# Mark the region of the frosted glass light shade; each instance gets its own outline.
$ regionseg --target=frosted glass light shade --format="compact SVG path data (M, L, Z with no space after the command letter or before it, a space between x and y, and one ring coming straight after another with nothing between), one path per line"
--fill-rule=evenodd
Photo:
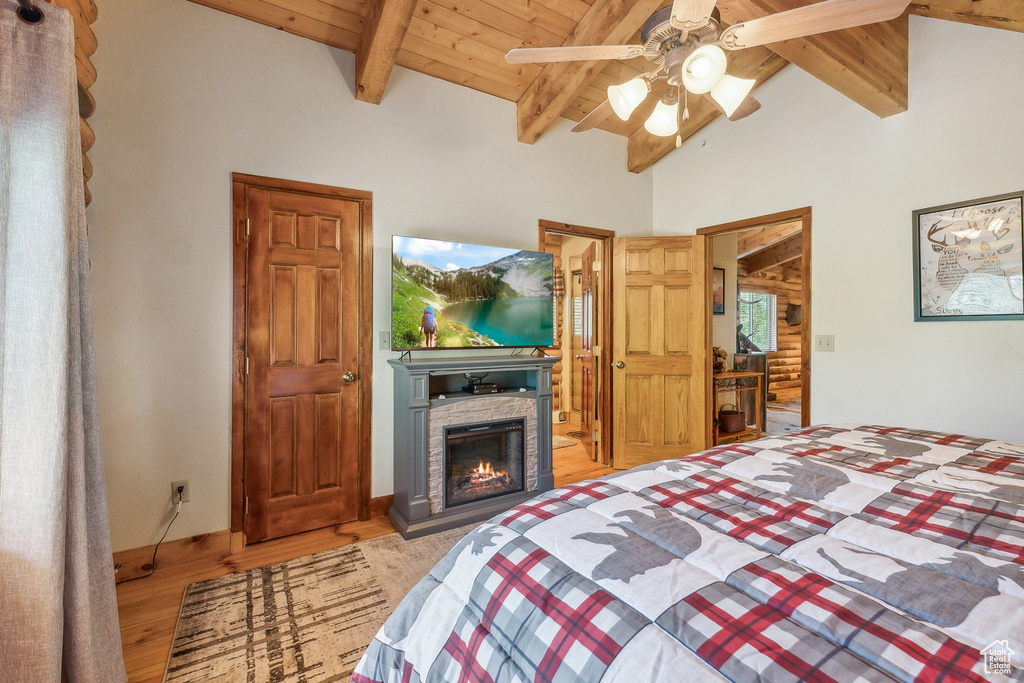
M694 94L701 94L708 93L720 82L726 71L727 59L723 50L715 45L704 45L688 56L683 65L682 73L683 85L690 92Z
M667 104L663 101L659 101L651 115L644 124L644 128L653 135L663 137L668 137L674 135L678 132L678 123L677 119L679 103Z
M727 117L731 117L732 115L747 96L756 82L754 79L743 79L724 74L721 80L711 91L711 96L723 109Z
M641 77L637 77L623 84L608 86L607 93L609 102L614 112L621 120L626 121L646 97L650 89L649 83Z

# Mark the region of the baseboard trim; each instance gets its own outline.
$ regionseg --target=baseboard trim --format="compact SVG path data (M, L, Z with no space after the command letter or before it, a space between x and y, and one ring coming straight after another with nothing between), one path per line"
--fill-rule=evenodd
M221 561L241 551L245 545L245 535L240 532L233 533L227 529L166 542L160 545L156 560L157 567L161 569L190 563L198 560L211 561ZM115 571L115 580L119 582L149 574L153 568L151 563L155 546L150 545L113 553L113 560ZM393 495L371 498L369 507L371 519L386 516L393 504Z
M394 495L388 495L371 499L369 508L370 512L370 519L387 515L394 502Z
M219 531L161 543L156 559L156 566L161 569L185 564L199 560L219 560L231 555L231 532L227 529ZM154 545L141 547L113 553L115 580L119 582L149 574L153 568L152 563Z

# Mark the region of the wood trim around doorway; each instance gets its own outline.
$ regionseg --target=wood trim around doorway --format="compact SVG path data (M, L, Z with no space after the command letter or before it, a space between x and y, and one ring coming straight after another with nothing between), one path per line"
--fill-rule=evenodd
M695 233L709 237L790 222L801 221L801 275L802 279L801 292L802 301L801 342L801 425L805 427L810 425L811 370L810 363L812 347L811 322L812 311L811 300L811 234L812 212L811 206L699 229Z
M244 475L246 344L247 321L246 298L247 245L246 232L246 188L258 188L346 199L359 202L361 208L359 262L359 360L358 364L359 400L359 424L357 438L359 451L358 520L370 519L371 512L371 481L372 377L373 343L372 334L373 271L372 192L238 173L232 173L232 228L233 282L231 429L231 532L243 533L245 496Z
M611 350L612 328L611 313L612 269L615 231L550 221L541 219L538 223L538 246L543 251L545 244L544 236L548 233L589 238L601 242L602 263L600 292L601 302L599 306L601 340L599 393L600 437L598 444L598 462L611 466L612 458L612 436L613 422L611 384ZM563 358L563 368L567 367ZM571 362L568 366L571 371Z

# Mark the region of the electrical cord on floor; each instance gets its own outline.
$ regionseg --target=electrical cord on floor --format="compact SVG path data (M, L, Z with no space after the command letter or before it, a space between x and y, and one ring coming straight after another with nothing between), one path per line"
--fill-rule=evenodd
M177 509L174 515L168 524L162 536L156 545L151 562L151 570L146 574L119 581L115 581L115 586L124 583L151 576L155 571L155 562L158 550L162 542L165 538L171 526L180 513L183 500L183 487L179 486L177 491L179 499L177 505Z

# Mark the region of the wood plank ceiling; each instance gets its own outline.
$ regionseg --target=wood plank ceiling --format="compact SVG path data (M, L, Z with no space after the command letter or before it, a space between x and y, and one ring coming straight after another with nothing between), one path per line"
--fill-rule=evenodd
M394 64L517 103L518 139L531 145L563 117L577 122L605 100L605 89L648 71L651 63L642 58L619 62L568 62L546 65L509 65L503 56L514 47L638 43L640 27L651 13L671 0L190 0L201 4L357 54L356 98L379 104ZM790 62L796 65L879 116L889 116L907 109L908 21L906 14L892 21L729 53L729 74L765 81ZM1024 3L1019 0L921 0L911 3L906 13L1024 32ZM636 173L645 170L674 149L674 138L651 137L642 126L664 86L656 82L653 94L625 123L612 115L598 127L628 138L628 169ZM813 0L717 0L725 25L809 4ZM680 133L686 139L721 114L706 98L690 99L691 118Z

